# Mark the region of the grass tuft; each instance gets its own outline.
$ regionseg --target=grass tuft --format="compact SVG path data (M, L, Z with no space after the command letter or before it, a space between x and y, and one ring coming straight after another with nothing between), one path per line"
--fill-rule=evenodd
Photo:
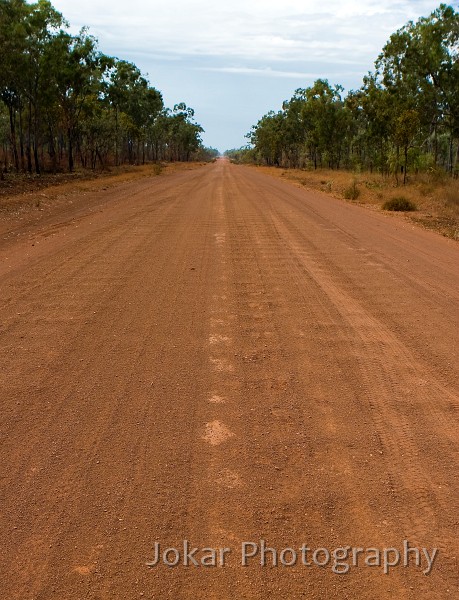
M383 210L394 211L414 211L418 209L415 204L403 196L398 196L400 197L395 197L385 202L382 206Z
M345 188L343 192L343 195L346 200L356 200L360 195L360 191L355 180L354 182L353 180L352 184Z

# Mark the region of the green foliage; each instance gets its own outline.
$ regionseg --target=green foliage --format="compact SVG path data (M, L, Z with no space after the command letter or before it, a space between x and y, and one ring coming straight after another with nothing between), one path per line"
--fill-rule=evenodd
M215 148L201 146L195 154L194 159L201 162L215 162L217 158L220 154L219 150Z
M224 156L228 157L233 163L240 164L255 162L256 160L256 156L254 150L246 146L247 147L242 147L238 149L234 149L228 150L224 152Z
M311 87L296 90L291 99L283 103L282 110L276 112L272 111L263 116L247 135L253 147L254 161L270 165L301 168L319 167L379 170L383 174L391 173L406 182L408 171L428 169L432 166L453 173L457 168L459 152L459 14L451 7L443 4L428 17L422 17L416 23L410 22L391 36L375 63L375 72L365 76L361 88L342 97L343 88L339 85L331 86L327 80L319 79Z
M391 199L385 202L382 206L383 210L392 211L414 211L418 209L415 204L403 196L399 196Z
M276 113L272 111L263 117L247 136L255 149L254 158L269 165L289 167L327 166L333 168L339 168L342 155L345 136L350 123L350 114L342 101L341 94L344 89L340 86L331 86L328 81L319 79L309 88L296 90L291 100L284 102L282 110Z
M29 4L24 0L0 0L0 97L6 112L0 110L0 139L5 140L2 162L18 171L23 170L40 172L44 167L57 171L65 160L69 171L73 170L76 160L84 167L95 168L97 164L104 167L109 163L129 162L133 164L150 160L193 160L203 150L200 136L203 130L194 120L194 110L181 103L176 105L172 111L164 107L161 93L153 87L134 64L107 56L99 51L96 39L84 27L76 36L68 32L69 25L47 0Z

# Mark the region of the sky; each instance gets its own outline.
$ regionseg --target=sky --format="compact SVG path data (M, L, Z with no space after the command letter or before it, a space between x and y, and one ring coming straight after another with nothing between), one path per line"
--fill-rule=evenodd
M181 101L195 109L195 118L204 128L203 140L205 145L224 150L247 144L245 135L268 110L280 110L283 101L290 98L296 89L310 86L317 78L327 78L331 84L339 83L347 90L359 88L364 75L374 67L374 62L390 35L409 21L428 15L439 6L440 0L232 0L52 0L53 6L63 14L75 32L85 25L99 41L100 50L109 55L134 62L148 78L151 84L162 92L165 104L170 107ZM459 9L458 0L448 3Z

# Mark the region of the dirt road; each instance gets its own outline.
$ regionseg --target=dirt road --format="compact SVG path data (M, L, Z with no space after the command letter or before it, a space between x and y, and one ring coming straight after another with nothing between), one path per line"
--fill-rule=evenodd
M7 600L167 599L441 599L458 597L458 405L456 345L459 253L455 243L395 219L292 186L251 169L220 162L200 169L128 184L98 194L89 211L77 206L54 220L14 231L0 242L1 306L1 548L0 598ZM184 539L199 548L230 548L223 566L146 566L154 560L154 545L183 549ZM369 548L403 550L403 542L439 552L429 574L422 549L422 565L395 566L385 575L382 566L365 566ZM261 567L259 554L241 567L241 543L261 544L262 539L279 553L286 547L299 551L295 566L273 566L271 552ZM335 574L325 552L347 546L362 549L346 574ZM300 560L302 544L309 546L309 567ZM286 552L283 561L293 561L293 553Z

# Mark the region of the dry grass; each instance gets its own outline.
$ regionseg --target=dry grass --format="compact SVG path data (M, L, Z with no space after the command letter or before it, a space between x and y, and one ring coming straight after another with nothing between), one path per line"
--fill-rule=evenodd
M416 204L409 200L404 196L399 196L388 200L382 204L382 209L384 210L391 211L406 212L418 210Z
M41 209L42 204L46 201L63 194L103 190L119 184L141 178L164 175L178 171L192 169L202 166L207 163L177 163L152 163L138 166L126 165L111 168L104 171L95 171L78 169L73 173L45 174L40 176L23 174L8 173L4 181L0 181L0 214L27 210L31 208Z
M348 201L377 210L382 210L382 205L402 195L417 207L416 212L399 214L397 218L405 218L448 237L459 240L459 180L438 173L422 174L410 177L406 185L397 185L393 177L386 177L373 173L354 173L346 171L321 170L309 171L268 167L255 167L271 175L284 178L309 189L319 190L342 199L348 197ZM351 189L354 193L350 194Z

